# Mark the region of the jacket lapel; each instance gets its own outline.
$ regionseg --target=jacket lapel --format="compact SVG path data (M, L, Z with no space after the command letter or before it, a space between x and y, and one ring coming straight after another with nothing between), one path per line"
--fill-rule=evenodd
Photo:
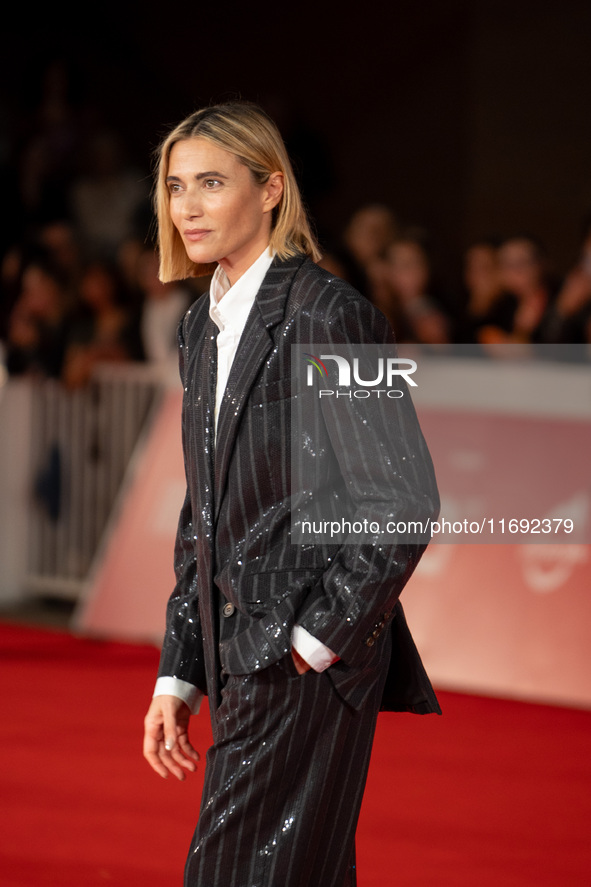
M244 329L232 367L220 409L216 439L215 472L215 514L217 518L227 479L228 469L241 417L251 389L267 356L275 344L270 330L283 320L287 298L293 277L304 260L298 257L290 260L274 260L256 297Z
M185 363L183 377L185 389L183 412L183 445L187 467L187 476L193 476L192 491L197 498L194 503L197 512L205 523L202 532L210 533L213 516L213 437L214 403L211 398L210 387L211 360L217 356L214 334L215 326L208 316L209 300L204 296L185 317L183 356Z

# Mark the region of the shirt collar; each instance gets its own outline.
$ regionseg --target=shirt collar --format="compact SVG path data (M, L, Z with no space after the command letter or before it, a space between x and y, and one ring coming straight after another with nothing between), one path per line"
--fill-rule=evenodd
M247 316L274 257L274 252L267 247L264 251L238 280L232 286L221 264L216 268L210 286L210 301L209 314L220 330L230 329L242 332Z

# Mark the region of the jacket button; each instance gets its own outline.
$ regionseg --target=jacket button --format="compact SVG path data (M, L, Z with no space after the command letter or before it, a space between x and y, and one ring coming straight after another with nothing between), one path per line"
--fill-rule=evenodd
M224 605L222 612L225 618L231 617L235 611L235 605L229 602Z
M375 641L373 637L368 637L365 642L365 643L368 647L372 647L374 645Z
M373 638L376 639L378 638L381 632L382 631L378 628L376 628L373 632Z

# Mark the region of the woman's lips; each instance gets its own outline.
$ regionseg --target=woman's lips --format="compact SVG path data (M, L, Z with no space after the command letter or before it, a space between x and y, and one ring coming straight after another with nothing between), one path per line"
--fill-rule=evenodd
M184 231L184 237L188 240L192 242L196 242L200 241L206 237L210 233L210 229L188 229Z

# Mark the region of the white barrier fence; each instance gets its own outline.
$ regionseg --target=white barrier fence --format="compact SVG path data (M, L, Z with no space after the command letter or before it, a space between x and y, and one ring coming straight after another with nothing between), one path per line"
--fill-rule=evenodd
M32 593L75 599L82 588L111 512L135 446L163 386L159 376L151 366L140 364L106 364L97 368L90 383L84 389L69 391L56 381L17 380L8 382L0 406L0 449L3 504L0 513L2 537L0 548L3 563L2 596L13 598ZM14 519L20 527L14 535L10 525Z

